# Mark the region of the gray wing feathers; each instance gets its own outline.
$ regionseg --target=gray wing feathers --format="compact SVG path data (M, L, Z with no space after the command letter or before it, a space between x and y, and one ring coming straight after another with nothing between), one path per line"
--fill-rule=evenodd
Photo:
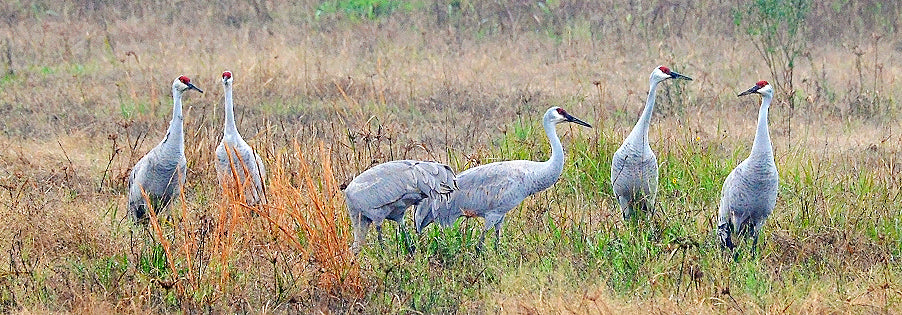
M231 182L235 175L242 180L245 178L245 168L250 176L253 186L249 186L245 188L245 192L246 202L252 205L261 202L266 203L264 191L264 182L266 171L261 157L248 145L241 140L235 141L234 145L224 139L216 149L216 169L219 174L220 181L227 180ZM232 173L232 164L234 164L236 174Z
M129 184L128 199L130 208L133 203L137 203L144 199L140 191L143 185L145 186L143 182L144 174L146 170L147 166L147 161L146 156L141 158L132 169L130 173L129 180ZM147 188L144 188L145 192Z
M445 195L449 194L458 187L455 180L455 175L451 169L447 166L442 164L431 162L420 162L413 165L417 175L417 182L421 192L425 193L428 197L436 197L440 195Z
M349 184L345 191L347 202L350 208L356 209L359 211L370 209L377 209L394 201L403 196L406 190L407 182L411 181L409 174L404 170L410 167L404 163L398 163L388 162L373 167L365 171L353 179Z
M440 209L447 208L451 193L458 189L457 183L453 171L446 165L435 163L420 163L418 170L426 173L424 182L428 184L420 188L428 188L431 193L427 193L427 198L421 201L417 206L414 217L414 221L417 232L421 231L421 227L433 221Z
M415 227L417 232L421 232L423 228L433 221L438 222L444 226L450 225L460 215L452 216L451 214L450 199L451 195L445 194L435 197L427 198L423 200L417 205L414 218Z
M741 166L731 171L724 182L722 189L719 209L718 216L718 226L728 223L730 223L730 206L732 198L732 192L736 190L735 179L737 173L741 172Z
M644 190L654 191L657 181L657 164L656 157L651 150L636 150L633 145L624 144L621 148L616 151L612 161L611 176L611 183L614 188L615 194L623 194L636 193L640 186Z
M348 186L345 190L346 198L350 209L357 209L357 211L364 211L370 209L377 209L394 202L403 196L410 194L418 193L426 197L441 199L452 192L457 187L454 174L448 166L433 162L426 162L406 160L388 162L375 166L357 176Z
M630 209L637 207L636 202L643 202L648 210L653 211L654 201L657 193L658 175L658 168L656 156L647 144L632 142L628 139L615 153L612 161L611 172L611 183L614 194L621 203L622 210L625 217L631 216L635 209Z
M416 226L418 233L431 223L436 222L443 227L447 227L453 224L466 211L471 211L478 216L503 216L505 213L492 214L484 213L486 209L499 210L499 212L505 212L529 195L529 191L513 189L512 187L523 187L526 175L524 171L516 167L510 167L511 164L500 164L492 163L467 170L459 175L457 180L458 188L450 195L450 199L433 199L425 200L417 207Z
M169 204L173 197L184 183L186 174L186 163L184 155L177 151L169 150L159 145L150 151L136 163L130 174L128 198L130 214L136 219L142 219L146 206L146 200L142 194L142 190L158 208L162 208ZM162 209L154 209L158 211Z
M264 187L264 180L266 172L263 162L262 158L254 151L254 155L256 163L256 171L252 173L256 190L255 190L258 195L258 199L264 203L266 203L266 199Z
M734 231L743 232L742 229L753 229L749 232L755 233L762 223L772 212L775 206L777 191L779 183L779 176L772 160L765 163L757 163L746 160L734 169L728 176L724 183L718 217L718 226L732 225Z

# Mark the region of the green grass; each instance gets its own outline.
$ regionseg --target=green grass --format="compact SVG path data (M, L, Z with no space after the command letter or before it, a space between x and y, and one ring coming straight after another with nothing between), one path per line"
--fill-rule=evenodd
M353 19L376 19L384 16L389 15L395 11L404 10L409 10L411 5L409 1L393 0L335 0L333 1L325 1L320 4L315 13L316 17L323 15L342 13Z
M417 310L428 313L471 310L474 302L483 310L484 297L510 290L505 281L534 281L539 286L548 279L565 278L569 282L553 284L576 292L597 285L623 299L653 299L671 297L697 299L711 295L739 301L720 306L722 311L735 307L747 312L804 298L824 284L821 279L828 277L841 297L859 288L862 282L882 281L863 278L870 269L867 262L859 266L850 265L847 257L836 255L832 244L816 239L820 235L842 238L830 231L841 231L847 238L870 243L873 249L899 255L899 212L887 211L854 221L849 218L875 209L875 205L899 192L878 189L879 171L871 168L842 180L843 174L825 175L808 155L795 152L778 161L781 177L778 207L765 226L760 246L753 253L750 241L741 240L735 258L718 247L712 230L724 177L747 153L749 145L740 145L731 151L687 136L676 137L681 141L656 148L662 166L658 216L622 223L608 184L611 155L620 141L574 129L564 141L569 153L562 179L550 189L529 198L507 216L499 248L495 250L489 235L485 253L476 252L475 243L483 226L479 219L462 220L444 231L432 226L416 238L417 251L409 253L401 248L392 224L386 224L386 247L372 246L364 252L364 263L377 286L368 303L383 311ZM492 154L509 159L545 160L548 155L543 133L539 125L517 120ZM835 211L805 213L802 208L830 205ZM891 279L900 276L898 267L885 270ZM886 301L888 307L898 308L898 297ZM569 129L565 126L558 126L559 133ZM857 198L842 198L843 193Z

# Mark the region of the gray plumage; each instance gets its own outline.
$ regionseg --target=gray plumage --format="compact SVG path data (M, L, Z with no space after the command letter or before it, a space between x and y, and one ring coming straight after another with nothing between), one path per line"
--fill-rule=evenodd
M560 107L552 107L543 115L543 126L550 143L552 152L548 161L540 162L522 160L497 162L471 168L459 174L457 178L458 190L452 193L449 202L428 203L424 202L417 207L415 218L418 233L433 221L444 227L450 226L461 216L485 218L485 226L478 245L481 249L487 230L494 228L497 242L504 217L512 209L518 205L527 197L550 187L558 180L562 172L564 163L564 153L554 125L563 122L573 122L590 128L590 125L570 115Z
M649 145L648 132L655 102L656 88L659 83L665 80L673 78L692 80L688 77L672 71L666 67L660 66L654 69L650 77L650 88L646 105L640 118L626 139L614 154L611 166L611 181L614 194L617 199L625 220L631 217L640 208L648 215L653 215L658 183L658 166L656 156Z
M378 232L378 240L382 244L382 224L385 218L399 223L402 230L404 230L403 218L407 208L418 204L427 197L434 203L444 202L448 195L457 188L454 172L446 165L434 162L428 162L408 160L400 160L383 163L372 167L355 177L344 189L345 197L350 218L354 229L354 243L351 247L356 254L365 242L365 237L370 225L374 224Z
M186 160L184 152L184 137L181 96L186 90L193 89L203 93L200 89L191 84L190 79L182 75L174 80L172 85L173 101L173 116L164 140L141 158L131 170L129 178L128 205L129 215L137 222L144 222L147 218L147 199L143 196L146 194L155 212L159 212L166 207L179 192L185 181L186 169Z
M265 168L261 157L242 138L237 129L234 115L232 91L232 84L233 80L231 72L226 71L221 75L225 93L225 119L223 137L216 151L216 161L215 165L218 175L220 186L227 190L236 186L236 178L242 188L246 203L251 206L266 202L264 186Z
M779 181L779 177L774 158L774 154L769 135L767 117L768 111L773 95L773 89L767 82L761 81L754 87L738 96L756 93L761 94L763 98L759 112L757 128L753 146L749 157L732 170L724 182L718 217L717 233L722 245L731 249L735 247L731 239L731 234L736 233L750 237L754 239L753 246L757 244L758 234L766 219L772 212L775 206Z

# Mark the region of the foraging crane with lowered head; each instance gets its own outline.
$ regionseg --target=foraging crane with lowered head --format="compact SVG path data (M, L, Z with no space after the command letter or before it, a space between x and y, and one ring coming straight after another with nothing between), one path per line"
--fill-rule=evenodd
M146 222L148 208L147 201L149 200L154 211L159 211L167 206L175 195L179 192L185 181L186 169L182 107L182 94L189 90L203 91L192 84L189 78L185 76L180 76L174 80L172 85L173 103L173 116L166 135L160 144L155 147L139 160L131 170L129 178L128 205L129 215L137 222Z
M215 167L217 171L220 184L223 189L235 189L242 188L244 197L247 204L252 206L266 202L264 186L265 168L261 158L252 147L245 142L239 133L236 126L232 92L233 78L230 70L222 73L222 79L225 95L225 121L222 141L216 149L216 160Z
M529 196L542 191L556 183L562 173L564 164L564 153L562 145L555 128L557 123L570 122L591 128L590 124L572 116L560 107L550 107L543 116L543 126L551 147L551 156L547 161L541 162L521 160L497 162L474 167L458 174L457 181L459 189L452 193L449 200L445 202L423 202L417 208L415 215L415 222L418 233L434 220L444 227L450 226L461 216L485 218L485 226L477 248L482 248L486 234L489 229L495 229L497 247L502 222L506 214Z
M722 245L732 250L735 246L731 239L733 232L753 238L753 247L757 245L758 235L764 223L775 207L779 182L779 174L775 163L773 150L768 129L768 110L773 98L774 90L767 81L758 81L756 85L738 95L762 94L762 101L759 109L756 133L750 155L730 172L723 185L718 217L717 234Z
M457 189L454 172L446 165L434 162L407 160L399 160L379 164L368 169L354 178L347 186L342 187L354 232L354 242L351 248L355 254L359 252L365 241L366 235L370 225L374 224L378 233L378 240L382 245L382 224L385 218L399 223L403 233L406 229L403 220L407 207L421 203L428 198L430 203L439 203L444 201L451 192Z
M658 168L657 159L649 144L648 133L655 103L657 85L668 79L678 79L693 80L688 77L671 70L663 65L654 69L650 77L650 86L646 105L638 121L623 143L614 154L611 166L611 184L625 220L629 219L640 207L648 214L653 214L654 211L658 180Z

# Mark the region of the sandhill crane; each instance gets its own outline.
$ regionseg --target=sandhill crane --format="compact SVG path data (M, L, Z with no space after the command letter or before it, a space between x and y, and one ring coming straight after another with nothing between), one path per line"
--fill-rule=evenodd
M765 81L759 81L755 86L738 95L742 96L756 93L762 95L762 102L759 110L756 134L749 157L732 170L724 182L718 217L717 233L722 245L731 249L735 247L730 237L733 232L753 238L753 249L757 244L758 234L766 219L772 212L775 206L779 181L779 176L774 159L774 155L768 129L768 110L773 97L774 89Z
M225 71L222 75L222 80L225 93L225 119L223 137L216 151L216 168L220 184L225 189L233 189L237 187L242 187L246 203L252 206L266 201L264 193L263 180L265 176L265 168L261 157L242 138L237 129L233 109L232 84L233 80L231 71Z
M186 160L184 152L184 138L182 108L181 98L183 93L191 89L203 93L203 91L192 84L189 78L185 76L180 76L174 80L172 85L173 103L173 116L164 139L137 162L131 171L129 179L128 206L130 216L137 222L146 222L147 207L145 193L151 202L154 211L160 211L166 207L184 184L186 171Z
M657 85L667 79L678 79L693 80L688 77L675 72L664 66L659 66L652 71L650 78L650 86L646 105L638 121L623 143L614 154L611 167L611 181L614 193L617 199L625 221L641 206L647 214L653 214L654 210L658 179L658 166L656 157L648 142L648 131L653 112Z
M374 224L378 233L378 240L382 245L382 224L385 218L399 223L403 233L406 229L402 219L408 207L418 204L428 197L433 203L445 200L450 193L457 188L454 172L446 165L440 163L409 160L399 160L384 163L371 167L354 178L347 186L343 188L350 218L354 229L354 242L352 246L353 253L357 253L365 242L366 234L370 225Z
M522 160L496 162L471 168L458 174L457 181L459 189L451 194L451 199L443 203L421 203L417 208L415 216L416 227L419 232L434 220L444 227L450 226L461 216L485 218L485 226L477 248L482 248L486 234L491 227L495 229L497 247L502 222L506 214L529 196L542 191L553 185L560 177L564 164L564 151L554 125L564 122L571 122L591 128L591 125L568 114L564 109L557 107L550 107L543 116L543 126L551 146L551 157L545 162Z

